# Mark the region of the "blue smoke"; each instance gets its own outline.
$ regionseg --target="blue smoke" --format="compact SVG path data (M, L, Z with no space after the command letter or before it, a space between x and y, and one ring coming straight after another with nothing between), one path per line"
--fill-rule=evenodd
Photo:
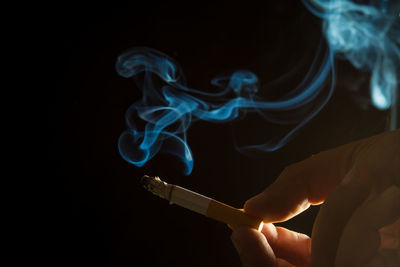
M359 4L355 1L343 0L303 0L303 2L313 14L323 19L324 23L323 28L327 41L333 53L350 61L354 67L371 73L370 84L370 94L373 105L378 109L385 110L396 105L398 85L399 83L398 76L400 72L400 29L399 12L398 7L390 4L389 0L369 1L369 4Z
M184 162L186 175L191 174L193 167L193 158L192 153L187 143L186 132L193 122L200 120L216 123L222 123L232 121L245 114L251 112L259 114L264 120L284 125L288 124L293 125L292 129L279 137L262 144L242 146L238 148L242 151L256 150L267 151L273 151L284 145L294 133L319 112L331 96L333 89L333 80L324 94L324 85L333 72L332 63L332 55L328 52L323 53L319 50L308 73L299 85L277 101L268 101L257 96L258 88L258 77L253 73L246 70L235 71L231 76L213 78L211 84L217 88L216 92L211 93L186 87L182 71L174 61L166 55L156 50L148 48L136 48L119 55L116 65L117 73L126 78L135 77L140 79L139 86L142 92L142 98L131 106L126 113L127 130L121 134L119 141L119 150L125 160L139 167L143 165L160 151L166 152L176 156ZM137 118L145 125L139 131ZM279 117L275 115L278 111Z
M193 156L187 141L187 131L192 123L200 120L215 123L223 123L243 118L246 113L256 113L265 121L280 125L291 125L290 129L280 135L268 140L263 144L251 144L237 147L241 152L254 151L273 151L283 146L302 127L322 109L331 97L334 86L334 55L339 56L348 60L357 68L371 72L371 93L372 103L379 109L387 109L395 106L397 93L400 56L399 48L400 40L399 27L395 12L391 12L386 0L376 1L376 5L363 5L344 0L302 0L309 10L324 21L324 32L328 46L325 50L320 47L308 72L298 86L279 98L272 100L259 95L258 76L247 70L239 70L228 76L214 78L210 83L216 88L215 92L208 92L187 87L183 73L175 61L161 52L150 48L136 48L128 51L119 56L116 65L118 74L127 78L135 77L142 92L142 98L128 108L126 115L126 122L128 129L121 134L119 141L119 152L125 160L139 167L143 166L159 152L166 152L179 158L184 164L184 174L189 175L193 168Z

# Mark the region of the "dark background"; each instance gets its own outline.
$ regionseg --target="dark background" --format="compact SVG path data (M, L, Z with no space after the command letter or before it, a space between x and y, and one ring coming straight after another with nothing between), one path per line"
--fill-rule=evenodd
M383 131L387 124L387 113L371 109L363 110L357 105L360 95L348 90L354 88L368 92L366 75L355 70L346 62L337 62L337 86L331 102L291 142L276 152L263 154L256 158L246 157L235 150L231 137L231 124L196 123L188 131L188 142L194 154L194 171L189 177L183 176L181 162L165 155L158 155L143 168L138 168L126 162L120 157L117 147L118 137L125 128L124 111L141 96L133 81L118 76L115 70L116 57L125 50L135 46L147 46L160 50L176 59L183 68L190 87L209 90L211 77L238 69L248 69L256 73L263 84L297 68L296 74L282 83L286 89L295 86L307 70L321 37L321 22L306 10L299 1L265 1L234 3L228 1L211 4L187 1L184 5L168 1L137 3L84 6L70 3L52 6L45 24L48 28L50 65L56 79L48 106L48 117L50 137L48 145L49 164L53 183L52 234L52 260L55 266L240 266L240 261L230 241L230 230L227 226L168 203L150 194L139 186L139 179L143 174L157 175L168 182L175 183L240 208L246 200L272 183L284 167L320 151ZM303 214L283 225L310 235L313 220L319 207L312 207ZM250 119L246 139L260 128L268 130L263 124L253 125Z

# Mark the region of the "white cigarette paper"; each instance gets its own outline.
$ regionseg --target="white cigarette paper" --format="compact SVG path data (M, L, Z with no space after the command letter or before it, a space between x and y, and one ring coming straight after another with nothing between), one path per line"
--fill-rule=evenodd
M263 224L262 220L251 216L245 213L241 210L235 208L205 196L184 188L164 182L158 177L154 177L144 176L142 179L143 186L149 191L158 196L167 200L172 204L175 204L222 222L227 224L231 227L242 225L247 225L261 231Z

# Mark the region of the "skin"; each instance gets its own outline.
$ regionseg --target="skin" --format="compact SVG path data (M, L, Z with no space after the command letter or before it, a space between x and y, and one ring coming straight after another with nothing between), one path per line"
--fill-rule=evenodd
M400 266L400 130L398 129L322 152L307 159L286 167L275 182L264 191L248 200L244 206L245 212L263 219L265 224L261 232L246 226L241 226L233 229L231 239L245 267L267 266ZM275 227L272 223L286 221L305 210L311 205L319 205L322 204L313 227L312 237L280 227Z

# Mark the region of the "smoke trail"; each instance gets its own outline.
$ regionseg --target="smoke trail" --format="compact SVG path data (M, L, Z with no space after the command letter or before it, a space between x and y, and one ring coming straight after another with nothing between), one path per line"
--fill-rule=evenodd
M398 100L398 94L400 67L400 7L395 5L394 0L392 6L388 0L373 1L369 1L369 5L365 4L359 4L355 1L343 0L303 0L303 2L312 13L324 20L323 29L328 43L333 53L342 57L350 61L355 68L371 72L370 85L370 92L372 103L377 109L385 110L392 107L392 117L391 128L396 128L396 103Z
M329 99L333 91L334 76L333 59L335 55L350 61L355 68L371 72L370 89L372 104L379 109L387 109L392 107L392 128L395 128L395 119L400 57L400 28L397 7L390 6L387 0L373 1L368 5L346 0L302 0L306 7L314 14L324 20L323 29L328 45L327 51L319 50L309 71L299 85L277 100L262 98L257 94L259 90L257 76L252 72L245 70L236 71L230 76L214 78L211 82L218 90L212 93L187 87L183 73L173 59L158 51L148 48L136 48L121 54L116 63L117 73L126 78L136 77L143 97L128 109L126 115L127 130L121 134L119 141L119 150L124 159L140 167L161 151L175 155L184 162L186 175L191 174L193 167L193 156L187 142L186 132L193 122L200 120L216 123L228 122L240 118L247 113L255 113L265 120L276 124L293 126L290 130L262 144L249 144L237 148L243 152L255 150L266 151L274 151L282 146L302 127L319 112ZM324 86L328 80L331 75L330 86Z
M189 175L193 168L193 157L186 138L186 132L192 123L198 120L202 120L214 123L221 123L235 120L241 115L251 112L259 114L264 120L280 124L291 124L293 129L272 140L267 140L264 144L250 145L239 147L242 151L254 150L273 151L284 145L296 131L303 126L321 110L331 96L333 89L333 77L330 85L324 93L324 86L330 75L333 75L332 54L327 51L323 53L320 48L309 71L300 84L278 100L270 101L257 97L258 87L258 77L253 73L246 70L237 71L226 77L217 77L210 82L219 90L213 93L209 93L187 87L182 71L174 61L165 54L150 48L136 48L122 54L118 59L116 65L117 73L126 78L135 77L140 80L138 85L142 92L142 98L131 106L126 113L127 130L121 134L119 141L119 149L122 156L125 160L139 167L143 165L160 151L166 152L176 156L185 164L185 174ZM144 123L143 129L138 129L141 122Z

